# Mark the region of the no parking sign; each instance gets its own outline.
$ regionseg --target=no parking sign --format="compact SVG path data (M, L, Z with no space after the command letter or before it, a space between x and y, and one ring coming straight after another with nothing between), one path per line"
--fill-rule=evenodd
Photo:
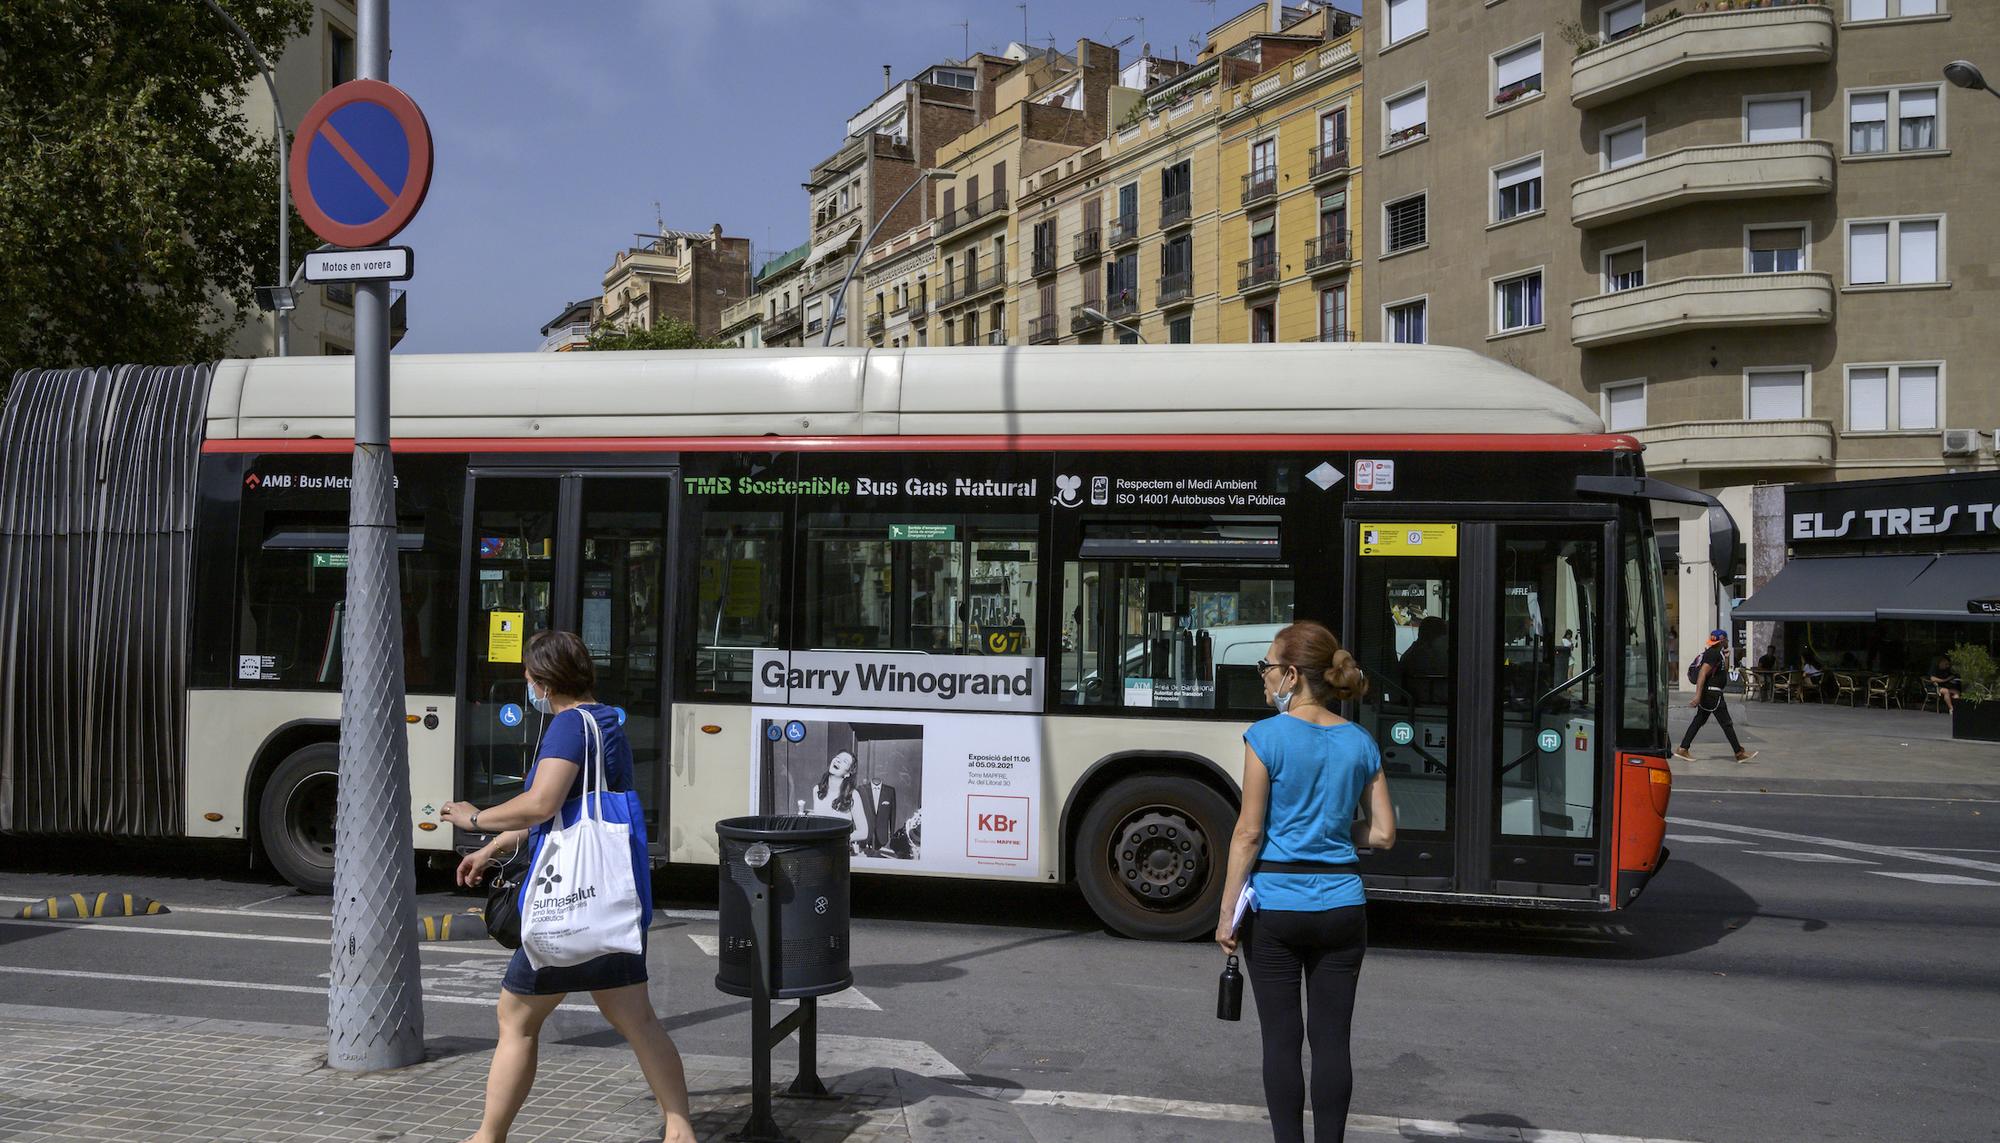
M376 80L359 79L338 85L313 104L301 124L290 158L288 177L297 209L312 231L327 242L348 248L369 247L386 242L408 224L424 201L431 179L433 160L432 138L424 115L411 98L393 85Z

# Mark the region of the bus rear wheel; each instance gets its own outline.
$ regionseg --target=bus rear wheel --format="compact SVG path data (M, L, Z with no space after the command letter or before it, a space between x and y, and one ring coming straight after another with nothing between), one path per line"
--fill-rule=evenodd
M258 833L266 856L284 879L305 893L324 894L332 892L335 816L339 758L338 744L326 742L304 746L282 761L264 785L260 800Z
M1074 854L1080 889L1097 915L1113 930L1131 938L1180 941L1213 934L1226 870L1228 840L1236 812L1222 795L1197 779L1174 776L1148 776L1122 780L1105 791L1091 805L1080 824Z

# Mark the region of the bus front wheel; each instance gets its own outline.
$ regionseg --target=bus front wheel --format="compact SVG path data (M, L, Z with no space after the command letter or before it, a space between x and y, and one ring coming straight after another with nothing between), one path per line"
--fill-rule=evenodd
M339 754L336 743L326 742L307 745L289 755L270 775L260 796L258 833L265 853L282 878L310 895L331 893L333 884L334 833Z
M1092 803L1079 826L1074 857L1080 888L1091 907L1110 928L1128 937L1155 940L1188 940L1213 933L1226 871L1228 841L1236 812L1221 794L1198 780L1177 776L1147 776L1125 779L1110 787Z

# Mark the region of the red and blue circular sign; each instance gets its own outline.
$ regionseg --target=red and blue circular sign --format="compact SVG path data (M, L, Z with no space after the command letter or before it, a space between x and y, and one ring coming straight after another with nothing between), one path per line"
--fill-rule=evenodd
M290 157L288 176L295 206L312 231L327 242L352 249L385 244L411 221L426 196L432 175L433 147L427 121L413 100L398 88L378 80L360 79L338 85L315 102L300 125Z

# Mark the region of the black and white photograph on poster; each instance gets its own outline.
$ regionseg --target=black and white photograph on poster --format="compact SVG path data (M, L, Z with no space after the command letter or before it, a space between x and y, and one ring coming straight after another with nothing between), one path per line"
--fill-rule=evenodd
M825 708L757 707L753 719L752 803L765 813L796 813L848 818L853 868L914 872L981 873L1037 878L1042 874L1038 829L1040 804L1039 718L909 711L859 711Z
M765 812L810 814L851 819L850 849L853 856L909 861L921 857L923 790L923 726L907 724L789 718L764 720L762 727L763 767L769 776L770 801L764 805Z

